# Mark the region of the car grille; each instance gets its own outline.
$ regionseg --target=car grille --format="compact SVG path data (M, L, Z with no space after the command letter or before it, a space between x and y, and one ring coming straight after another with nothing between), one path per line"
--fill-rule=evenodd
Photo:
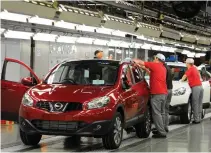
M73 131L78 129L78 122L62 121L54 121L38 120L32 120L31 122L37 129L42 130L60 131Z
M82 104L78 102L72 102L68 103L64 102L47 102L39 101L41 102L37 102L36 106L37 108L45 110L51 112L56 112L54 111L61 112L66 112L78 110L82 110ZM57 107L57 106L61 106L62 107Z

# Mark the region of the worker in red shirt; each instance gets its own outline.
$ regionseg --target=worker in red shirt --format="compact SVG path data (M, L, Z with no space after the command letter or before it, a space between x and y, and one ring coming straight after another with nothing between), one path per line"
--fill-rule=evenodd
M194 64L194 60L191 58L187 58L186 61L186 65L188 69L185 73L180 81L185 81L187 79L192 92L191 103L192 108L193 112L193 117L194 121L191 123L196 124L201 122L202 105L203 97L203 92L204 92L202 87L202 83L201 81L199 72Z
M154 61L152 62L145 62L141 60L136 59L134 60L133 61L142 68L144 67L145 68L150 70L150 83L151 101L152 113L153 121L158 132L151 137L158 138L166 138L166 135L167 133L164 126L165 124L165 105L167 93L166 76L167 71L166 70L165 65L164 67L165 56L161 54L157 54L154 58Z

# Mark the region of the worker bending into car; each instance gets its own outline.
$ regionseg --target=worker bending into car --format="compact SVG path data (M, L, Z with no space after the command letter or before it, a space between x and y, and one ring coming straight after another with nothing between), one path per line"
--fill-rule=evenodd
M152 62L145 62L141 60L135 59L133 61L142 68L144 67L145 68L150 70L150 85L151 99L152 115L155 126L157 130L157 134L156 132L152 137L157 138L166 138L166 135L167 133L165 129L165 105L167 93L166 76L166 69L164 65L163 61L165 61L165 56L161 54L157 54L154 58L154 61Z
M196 66L194 64L194 60L191 58L187 58L186 61L187 70L180 81L185 81L187 79L192 92L191 103L192 108L193 112L193 120L195 120L191 123L196 124L201 122L202 105L203 97L203 92L204 92L202 87L202 83L200 77L199 71L198 71Z

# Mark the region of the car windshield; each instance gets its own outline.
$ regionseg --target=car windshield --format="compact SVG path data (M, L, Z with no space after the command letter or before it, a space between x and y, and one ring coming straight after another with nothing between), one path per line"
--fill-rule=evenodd
M85 60L83 61L72 61L64 63L58 66L49 76L45 81L45 83L50 84L64 84L83 85L102 85L111 86L115 84L118 76L119 62L115 61L99 60Z
M188 69L186 67L174 66L169 65L170 69L171 67L172 74L172 78L174 81L178 81L182 78L185 73L185 71Z

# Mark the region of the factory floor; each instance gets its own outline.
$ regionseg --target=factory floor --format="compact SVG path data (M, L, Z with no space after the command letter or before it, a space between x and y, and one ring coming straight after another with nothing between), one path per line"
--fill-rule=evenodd
M140 139L135 136L135 133L126 134L126 131L124 134L123 140L121 145L119 149L115 150L107 150L103 148L101 139L89 138L81 138L81 142L80 145L76 146L70 143L72 142L71 137L59 136L43 136L41 141L39 145L33 147L29 146L23 145L20 139L19 132L17 124L11 125L1 125L1 151L4 152L79 152L77 151L84 152L144 152L211 152L211 113L209 112L206 116L204 120L199 124L193 125L195 124L183 125L178 123L180 122L174 121L169 127L170 131L166 139L154 139L150 137L146 139Z

